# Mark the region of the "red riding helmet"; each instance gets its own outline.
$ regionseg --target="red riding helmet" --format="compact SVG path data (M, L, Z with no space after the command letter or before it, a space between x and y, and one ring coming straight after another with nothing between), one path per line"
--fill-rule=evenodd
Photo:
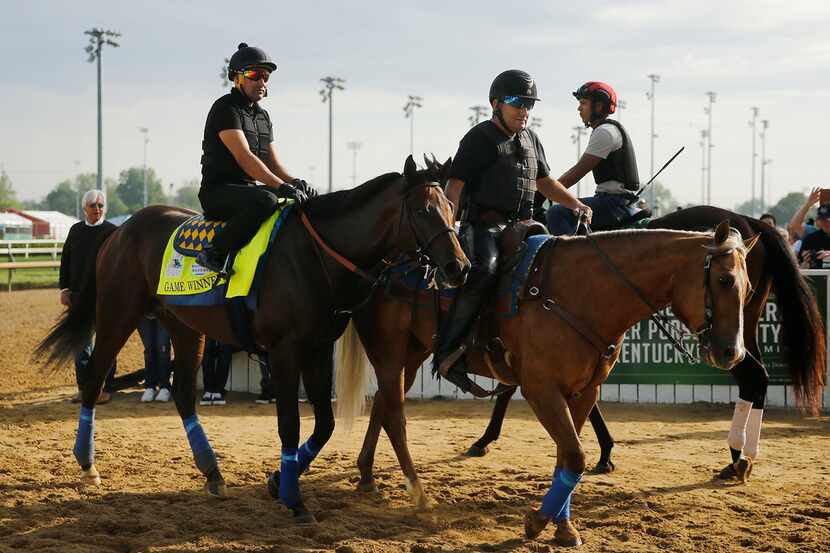
M584 84L576 91L572 93L575 98L580 99L588 99L592 101L599 101L605 106L608 113L613 115L617 106L617 97L616 93L612 87L606 83L598 81L589 81Z

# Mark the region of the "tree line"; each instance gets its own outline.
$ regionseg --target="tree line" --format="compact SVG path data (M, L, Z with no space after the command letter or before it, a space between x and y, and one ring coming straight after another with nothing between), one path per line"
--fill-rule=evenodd
M79 202L85 192L95 188L97 175L93 173L81 173L72 178L62 180L40 200L18 200L11 180L4 171L0 176L0 209L9 208L47 210L57 211L72 216L77 216L81 210ZM107 201L107 217L113 217L133 213L144 206L144 175L142 167L131 167L120 172L118 179L106 178L104 184ZM165 204L197 210L201 210L198 198L199 181L195 179L188 181L174 191L172 184L165 190L161 180L152 168L147 168L147 176L148 204Z

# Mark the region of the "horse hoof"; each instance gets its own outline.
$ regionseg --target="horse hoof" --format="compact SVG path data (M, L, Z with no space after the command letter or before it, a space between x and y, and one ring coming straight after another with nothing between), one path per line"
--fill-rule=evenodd
M357 486L357 491L363 493L378 493L379 491L374 479L367 482L359 482Z
M746 483L749 479L753 468L753 464L751 459L745 457L741 457L735 464L735 470L737 478L743 483Z
M723 480L730 480L738 477L736 471L734 464L730 463L717 473L717 478Z
M466 453L466 456L471 457L483 457L489 452L489 448L487 446L483 447L480 447L474 444L470 447Z
M269 477L267 481L267 487L269 495L275 500L279 500L280 475L280 471L278 470L272 473Z
M554 536L554 540L557 545L565 547L577 547L583 544L580 534L569 520L566 519L557 523L557 528Z
M299 504L291 509L293 515L293 519L296 524L303 525L307 525L316 524L317 521L313 514L305 507L303 503L299 503Z
M89 469L85 470L82 470L81 480L81 484L85 486L97 486L101 484L101 480L100 475L95 466L91 465Z
M210 496L223 499L228 497L226 483L222 480L217 481L207 481L204 486L204 489Z
M531 510L526 513L524 522L525 524L525 534L528 539L535 539L544 529L550 520L539 511Z
M606 462L601 462L603 461L598 462L596 466L590 471L595 474L609 474L615 472L615 467L614 463L610 460Z

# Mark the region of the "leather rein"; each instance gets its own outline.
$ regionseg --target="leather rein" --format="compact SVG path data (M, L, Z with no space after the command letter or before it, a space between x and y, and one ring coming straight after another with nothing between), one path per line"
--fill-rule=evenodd
M349 315L366 305L370 300L375 289L388 280L390 270L395 264L384 258L374 267L368 271L362 269L346 257L338 252L321 237L312 224L305 211L298 207L299 215L304 227L312 238L317 256L331 290L334 291L334 283L324 262L321 250L339 264L350 272L360 277L370 284L370 290L365 299L351 308L334 310L336 314ZM402 228L405 212L411 233L415 239L416 246L415 250L406 254L412 257L419 267L430 268L435 266L428 249L436 239L447 233L456 234L456 230L448 224L438 230L425 241L421 241L408 200L413 191L411 190L405 194L403 199L404 209L400 209L400 217L398 229ZM429 182L420 186L431 188L440 188L439 183ZM427 212L425 207L422 212ZM419 213L423 210L415 210Z

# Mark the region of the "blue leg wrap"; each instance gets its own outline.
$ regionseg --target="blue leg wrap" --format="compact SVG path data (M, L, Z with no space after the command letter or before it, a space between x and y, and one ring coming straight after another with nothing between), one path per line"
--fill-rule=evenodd
M557 521L570 516L570 497L578 482L580 481L582 474L569 471L563 468L554 471L554 474L551 487L545 496L542 503L541 512L549 518Z
M304 473L308 468L310 464L317 456L321 449L313 440L312 436L298 449L298 462L299 474Z
M215 454L209 443L203 428L196 415L193 415L183 420L184 426L197 468L206 476L212 472L217 466L217 462Z
M73 452L77 461L83 470L88 470L94 462L94 451L95 447L94 440L94 427L95 409L89 409L82 406L80 410L78 430L76 436L76 440Z
M279 496L281 501L288 507L292 508L296 506L301 502L301 498L299 486L299 470L298 449L283 448L281 456Z

